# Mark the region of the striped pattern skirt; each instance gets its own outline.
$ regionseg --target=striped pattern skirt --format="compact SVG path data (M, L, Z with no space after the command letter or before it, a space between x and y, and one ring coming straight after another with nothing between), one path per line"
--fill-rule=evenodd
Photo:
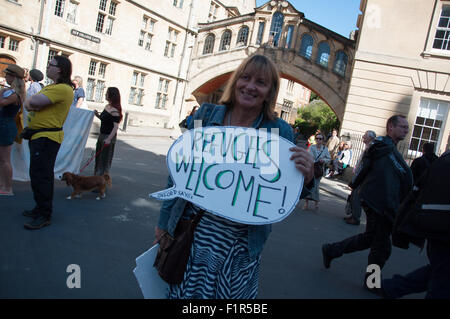
M254 260L250 259L248 251L248 234L247 225L236 223L205 212L195 231L194 240L192 245L189 259L182 284L176 285L169 285L168 299L254 299L257 295L260 260L260 256Z

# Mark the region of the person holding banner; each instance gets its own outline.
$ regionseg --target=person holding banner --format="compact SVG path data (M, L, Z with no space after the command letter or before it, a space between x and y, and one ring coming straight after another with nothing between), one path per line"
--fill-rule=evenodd
M5 78L10 87L1 90L0 93L0 196L13 196L12 185L12 176L11 155L12 145L18 134L18 128L16 122L16 117L21 122L21 111L22 104L26 97L25 84L24 79L25 71L17 65L11 64L4 70L5 74Z
M250 225L238 223L207 212L182 198L178 197L163 202L157 227L155 229L156 242L167 232L172 236L179 220L188 218L195 214L203 213L195 231L189 258L181 285L169 285L168 298L175 299L198 298L202 299L237 298L242 299L257 298L258 282L261 252L271 230L271 224L257 225ZM219 105L204 103L194 115L194 121L187 129L192 129L195 123L201 122L203 126L227 126L262 129L272 132L278 130L280 136L293 143L293 130L285 121L274 116L274 111L280 80L278 72L273 62L263 55L252 55L241 63L229 80ZM304 177L304 185L301 197L305 197L309 193L308 189L314 186L313 173L313 156L305 149L294 146L290 148L291 154L287 154ZM172 187L174 183L169 175L168 188Z
M71 80L72 66L71 61L66 57L57 55L49 61L46 72L48 76L54 83L43 88L39 93L32 96L25 101L24 108L28 111L27 120L27 127L35 132L30 138L29 142L30 156L30 165L29 172L34 199L36 203L35 207L31 210L26 210L22 213L24 216L33 218L32 222L23 224L26 229L35 230L50 225L53 208L54 168L57 155L64 137L64 133L62 129L64 123L67 117L73 97L73 89Z

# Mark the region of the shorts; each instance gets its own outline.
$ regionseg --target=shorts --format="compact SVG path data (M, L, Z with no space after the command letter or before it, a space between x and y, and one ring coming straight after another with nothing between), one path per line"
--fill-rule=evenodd
M0 146L7 146L12 145L16 137L18 132L14 117L8 117L6 118L0 118Z

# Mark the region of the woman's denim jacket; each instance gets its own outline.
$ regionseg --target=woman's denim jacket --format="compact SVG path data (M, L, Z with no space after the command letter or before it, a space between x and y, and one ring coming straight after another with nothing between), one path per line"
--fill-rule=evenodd
M163 230L166 230L173 236L175 228L180 218L183 214L187 201L180 198L173 199L164 201L160 210L160 214L158 223L158 227ZM194 119L188 129L192 129L194 125L194 120L202 120L202 126L222 126L226 112L226 106L204 103L198 111L194 114ZM254 259L259 256L271 230L271 224L267 225L248 225L248 247L250 258ZM252 126L254 128L266 128L268 132L273 128L279 128L279 135L293 142L293 131L290 125L283 120L279 119L272 121L263 120L262 113L255 121ZM303 188L301 198L307 196L314 184L310 184ZM173 187L173 182L169 175L167 188Z

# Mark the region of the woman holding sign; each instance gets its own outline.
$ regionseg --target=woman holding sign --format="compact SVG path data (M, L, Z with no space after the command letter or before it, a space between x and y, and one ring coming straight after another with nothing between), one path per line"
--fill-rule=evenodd
M204 211L195 232L183 281L178 285L170 285L168 298L257 298L258 278L261 252L271 230L271 225L248 225L235 222ZM280 81L276 67L267 57L260 55L252 55L243 62L231 76L221 100L222 105L203 104L194 116L194 120L200 120L203 126L229 126L273 130L278 130L280 136L293 142L293 131L289 124L273 115ZM188 218L200 212L200 208L180 197L162 202L158 224L154 232L158 241L165 232L172 235L180 218ZM309 152L299 147L293 146L290 150L292 154L287 154L304 177L303 197L309 193L308 187L313 187L313 158ZM168 189L173 186L173 180L169 177ZM192 122L188 129L194 128Z

